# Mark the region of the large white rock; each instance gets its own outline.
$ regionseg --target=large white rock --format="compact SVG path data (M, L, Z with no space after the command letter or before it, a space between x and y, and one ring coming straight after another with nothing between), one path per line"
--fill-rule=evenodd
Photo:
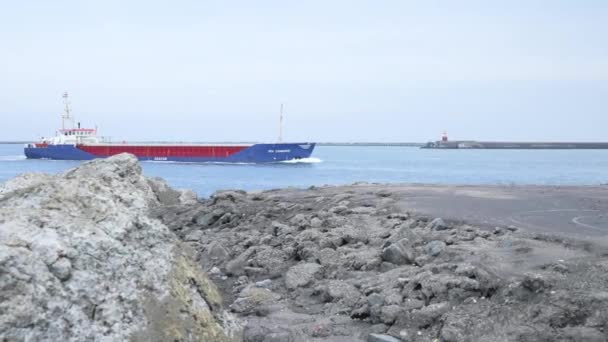
M56 176L33 174L23 175L0 185L0 314L0 330L2 337L11 340L35 341L42 340L56 341L185 340L218 341L228 340L238 327L221 307L221 299L215 287L191 261L188 253L169 229L159 221L148 217L148 211L169 195L169 190L157 181L150 181L145 178L135 157L124 154L101 160L92 161ZM193 200L178 193L175 198Z

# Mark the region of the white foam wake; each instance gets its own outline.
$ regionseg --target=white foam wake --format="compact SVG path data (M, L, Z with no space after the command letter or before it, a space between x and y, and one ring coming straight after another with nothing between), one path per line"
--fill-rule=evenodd
M6 156L0 156L0 161L17 161L24 160L26 159L25 155L8 155Z
M281 163L285 163L294 164L299 163L308 164L312 164L321 163L322 161L321 159L313 157L308 157L310 158L293 159L284 161L281 161Z

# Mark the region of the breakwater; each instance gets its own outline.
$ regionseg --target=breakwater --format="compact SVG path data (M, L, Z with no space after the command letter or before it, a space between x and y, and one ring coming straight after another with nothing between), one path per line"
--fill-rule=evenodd
M479 141L463 140L461 141L440 141L430 142L421 146L421 148L434 149L608 149L608 142L507 142L485 141Z

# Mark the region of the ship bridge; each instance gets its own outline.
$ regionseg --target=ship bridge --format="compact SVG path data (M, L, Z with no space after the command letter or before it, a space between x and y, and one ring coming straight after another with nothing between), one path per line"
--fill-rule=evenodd
M90 136L94 136L96 135L96 131L95 129L83 128L74 128L72 129L63 129L59 130L59 133L66 136L78 136L83 137Z

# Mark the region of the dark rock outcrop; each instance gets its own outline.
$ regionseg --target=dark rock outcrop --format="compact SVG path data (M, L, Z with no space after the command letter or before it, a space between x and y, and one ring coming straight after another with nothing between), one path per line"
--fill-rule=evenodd
M472 341L593 340L605 335L608 329L608 299L601 295L601 289L608 285L608 259L581 243L577 244L558 239L541 239L507 228L489 231L465 224L447 223L441 219L430 220L402 210L399 195L388 186L372 185L357 185L344 187L318 187L307 190L291 189L252 193L220 192L179 215L183 230L200 229L201 239L187 244L199 252L200 261L206 270L215 267L223 272L213 277L231 308L245 321L245 341L366 341L370 340L403 341ZM231 220L197 228L196 214L230 212ZM264 282L264 288L255 286L259 282ZM171 217L166 211L162 216Z

